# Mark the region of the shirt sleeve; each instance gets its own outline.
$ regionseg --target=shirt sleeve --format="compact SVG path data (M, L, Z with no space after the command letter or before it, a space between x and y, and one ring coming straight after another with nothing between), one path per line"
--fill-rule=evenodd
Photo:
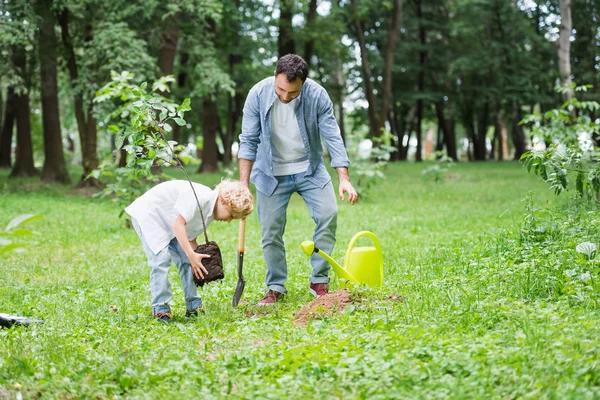
M334 115L333 104L324 88L319 96L318 113L318 125L321 135L325 141L331 156L331 167L335 168L340 167L348 167L350 163L347 154L341 135L340 130Z
M238 153L238 158L255 161L258 146L260 142L261 125L260 114L260 107L258 99L258 95L255 89L251 89L246 99L243 110L241 133L239 137L240 141L240 147Z

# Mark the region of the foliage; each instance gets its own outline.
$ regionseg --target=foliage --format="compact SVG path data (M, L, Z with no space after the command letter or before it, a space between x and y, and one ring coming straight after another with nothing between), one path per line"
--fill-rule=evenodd
M35 252L1 259L0 302L5 313L43 317L45 325L0 331L0 392L7 397L21 397L130 398L225 398L324 397L379 399L396 398L599 398L598 372L600 315L597 298L597 255L586 256L575 249L583 242L600 243L600 214L583 206L556 211L557 202L566 202L565 196L555 198L542 182L512 163L458 163L454 168L462 177L451 185L422 185L421 164L389 164L386 176L370 193L377 202L339 203L337 245L331 256L340 260L353 233L365 229L376 233L384 249L385 288L354 292L362 299L342 314L313 321L304 329L293 324L297 311L312 299L307 290L308 262L298 243L313 236L314 225L300 198L290 199L285 243L288 260L288 294L282 304L267 310L252 305L262 296L265 269L260 242L260 227L256 218L248 218L245 260L246 289L243 299L251 303L232 310L230 301L236 282L237 225L213 223L209 229L218 240L224 257L225 281L200 291L207 313L198 319L184 319L185 305L176 270L171 269L175 322L165 327L152 320L147 289L148 269L135 232L121 228L112 201L74 196L69 188L37 185L26 190L0 174L0 208L22 213L34 208L47 217L36 226L41 238ZM535 204L521 202L522 187L532 188ZM205 174L206 184L218 183L221 174ZM166 169L175 176L183 176L178 169ZM0 215L4 227L9 216Z
M91 175L103 182L106 185L97 193L93 196L105 198L104 197L110 198L117 203L120 210L119 217L125 215L125 207L132 203L136 199L146 192L149 188L169 179L167 175L160 173L139 176L141 175L133 173L131 169L116 166L111 160L105 160Z
M0 256L6 253L14 251L18 252L23 251L26 246L26 244L17 241L27 237L32 236L33 232L22 227L26 223L43 218L41 215L28 214L24 214L16 217L11 220L4 229L0 231Z
M187 124L184 118L186 112L191 110L190 100L186 99L179 105L160 95L159 92L169 92L169 84L175 80L170 76L163 77L153 83L151 92L147 93L147 83L143 83L139 86L131 82L134 78L133 74L125 71L121 73L112 72L112 80L97 92L95 102L101 103L118 98L118 104L110 116L118 121L116 125L108 125L109 131L116 135L116 149L123 148L129 155L127 168L118 168L110 162L105 162L90 175L108 184L99 195L115 198L123 207L165 177L152 174L152 165L165 166L178 165L180 156L187 163L190 157L185 155L174 157L174 152L184 149L174 141L167 141L165 134L172 131L171 122L183 127Z
M117 99L121 102L111 114L112 118L118 120L117 125L108 125L109 132L116 134L116 147L125 149L130 156L128 166L136 176L150 176L152 165L166 166L178 164L173 158L176 142L167 140L165 134L172 131L171 122L183 127L186 123L184 118L185 112L191 110L189 99L185 99L179 106L157 93L169 91L169 83L174 82L174 78L170 76L163 77L153 83L151 93L147 93L147 82L143 83L139 86L130 82L134 79L134 75L126 71L119 73L111 72L112 80L98 91L94 101L100 103L112 99Z
M389 131L385 131L381 137L372 138L372 147L369 149L368 154L364 154L360 147L363 142L360 136L351 136L348 140L347 150L352 161L352 174L357 177L354 186L360 197L364 199L368 197L369 191L381 180L385 178L384 172L390 160L390 154L396 150L391 144L393 137Z
M600 106L596 101L580 101L574 96L565 102L561 108L551 110L542 115L538 113L527 116L521 123L531 126L534 135L552 144L544 150L533 150L524 154L521 158L524 166L528 171L540 176L543 180L549 183L551 188L558 195L567 189L574 176L576 192L580 195L592 198L592 194L600 192L600 173L598 147L594 139L600 132L600 126L590 117ZM576 87L574 84L566 88L556 88L561 93L568 91L580 92L587 90L587 86Z
M432 165L423 169L421 173L425 176L431 177L434 182L441 182L446 179L449 170L455 166L453 159L447 156L441 152L437 152L436 157L436 162Z

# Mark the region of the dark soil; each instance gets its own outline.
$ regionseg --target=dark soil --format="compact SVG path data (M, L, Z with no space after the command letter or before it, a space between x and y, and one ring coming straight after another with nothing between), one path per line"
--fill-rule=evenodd
M347 290L339 290L317 298L306 304L298 313L295 321L295 325L305 327L311 319L315 319L316 317L329 316L341 313L345 307L353 303L350 292Z
M206 254L210 256L210 258L206 258L201 261L208 273L203 279L199 279L194 276L194 281L197 286L202 286L207 283L217 280L220 280L224 278L223 266L221 252L216 242L210 240L210 242L198 245L194 252L201 254Z

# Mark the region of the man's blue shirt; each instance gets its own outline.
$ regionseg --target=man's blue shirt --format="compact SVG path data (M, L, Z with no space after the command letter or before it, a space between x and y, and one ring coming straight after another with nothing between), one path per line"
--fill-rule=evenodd
M349 167L349 161L333 110L333 105L325 89L313 80L307 78L302 87L301 92L297 99L295 112L303 142L309 158L309 166L305 174L306 178L320 187L324 187L331 179L325 167L323 159L323 150L321 137L325 140L331 157L331 167ZM277 179L273 176L272 143L272 108L277 96L275 90L275 77L269 77L257 83L249 92L243 110L242 131L240 135L240 147L237 158L250 160L254 162L250 179L259 191L271 197L277 185Z

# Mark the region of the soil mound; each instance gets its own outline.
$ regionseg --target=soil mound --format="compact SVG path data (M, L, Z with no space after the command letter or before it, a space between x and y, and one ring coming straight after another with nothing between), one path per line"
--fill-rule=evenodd
M341 313L346 306L352 304L351 293L347 290L338 290L334 292L317 298L308 303L298 312L294 325L299 326L306 327L310 320L323 316L329 316Z

